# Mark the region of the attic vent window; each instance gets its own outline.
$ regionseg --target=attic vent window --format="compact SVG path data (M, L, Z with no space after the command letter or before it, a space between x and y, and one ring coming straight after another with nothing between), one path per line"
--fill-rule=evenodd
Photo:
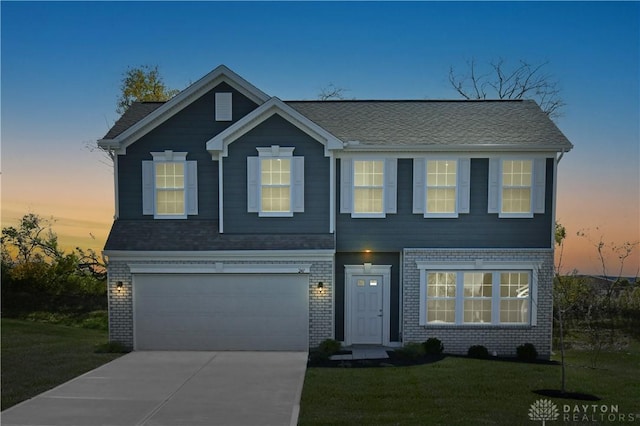
M215 94L215 121L232 121L232 93L221 92Z

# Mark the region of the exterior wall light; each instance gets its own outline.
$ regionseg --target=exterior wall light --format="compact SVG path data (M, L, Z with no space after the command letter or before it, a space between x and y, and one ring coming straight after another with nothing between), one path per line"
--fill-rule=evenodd
M318 283L317 287L320 292L323 292L324 287L324 283L322 282L318 282Z
M116 289L118 292L122 292L123 290L123 282L121 281L117 281L116 285Z

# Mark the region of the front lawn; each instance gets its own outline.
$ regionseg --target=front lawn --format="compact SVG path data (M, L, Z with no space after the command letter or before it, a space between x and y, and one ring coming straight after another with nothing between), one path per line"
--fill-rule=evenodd
M345 368L308 368L301 402L300 425L360 425L410 424L461 425L478 424L532 425L528 415L531 404L544 397L534 394L532 390L560 388L561 365L534 364L489 360L479 360L460 357L448 357L431 364L407 367ZM619 413L637 415L640 422L640 381L640 342L634 341L627 350L602 354L596 368L590 368L591 362L589 353L569 350L567 379L568 391L592 394L602 398L598 405L618 405ZM559 421L563 419L564 405L569 405L572 411L576 404L595 404L590 402L551 398L560 411Z
M1 383L2 389L1 406L2 410L54 387L120 356L120 354L94 353L94 345L106 342L107 332L100 330L95 330L2 318L1 323L2 329L1 343Z

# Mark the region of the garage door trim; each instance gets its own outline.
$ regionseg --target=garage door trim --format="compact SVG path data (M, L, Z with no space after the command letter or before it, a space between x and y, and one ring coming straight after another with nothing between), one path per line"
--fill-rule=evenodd
M130 272L134 274L216 274L300 274L310 274L311 264L232 264L217 262L214 264L169 264L165 263L159 264L129 264Z

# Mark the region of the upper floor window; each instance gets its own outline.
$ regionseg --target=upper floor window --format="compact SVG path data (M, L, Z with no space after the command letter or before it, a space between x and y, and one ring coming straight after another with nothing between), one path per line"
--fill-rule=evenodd
M449 158L415 158L413 181L414 186L413 199L413 213L422 214L426 217L442 218L457 217L459 213L469 213L470 181L470 159L466 158L453 159Z
M248 212L256 212L261 216L283 217L292 216L296 212L304 212L304 158L293 156L294 147L281 147L276 145L269 147L258 147L258 157L247 157L247 182Z
M261 211L267 213L282 213L291 211L291 159L285 158L265 159L260 159L261 177Z
M155 162L155 181L156 215L164 215L185 216L185 162L181 161L179 162Z
M532 184L532 160L504 160L502 164L502 196L501 213L527 213L531 212Z
M143 214L148 215L153 214L156 219L185 219L189 215L198 215L197 198L197 161L186 161L187 152L166 151L162 152L152 152L153 161L142 161L142 196Z
M396 213L396 197L397 159L390 158L384 159L362 159L342 158L341 163L341 178L340 189L341 193L340 208L340 213L350 213L353 218L383 218L388 213Z
M456 207L457 161L445 160L427 160L427 180L426 212L436 214L441 213L456 213Z
M384 190L384 161L380 160L364 161L357 160L353 162L354 172L354 187L353 191L354 207L353 212L356 214L384 214L383 194Z
M545 213L546 169L546 158L490 158L489 166L488 213L498 213L500 217L525 218L531 218L536 213Z

